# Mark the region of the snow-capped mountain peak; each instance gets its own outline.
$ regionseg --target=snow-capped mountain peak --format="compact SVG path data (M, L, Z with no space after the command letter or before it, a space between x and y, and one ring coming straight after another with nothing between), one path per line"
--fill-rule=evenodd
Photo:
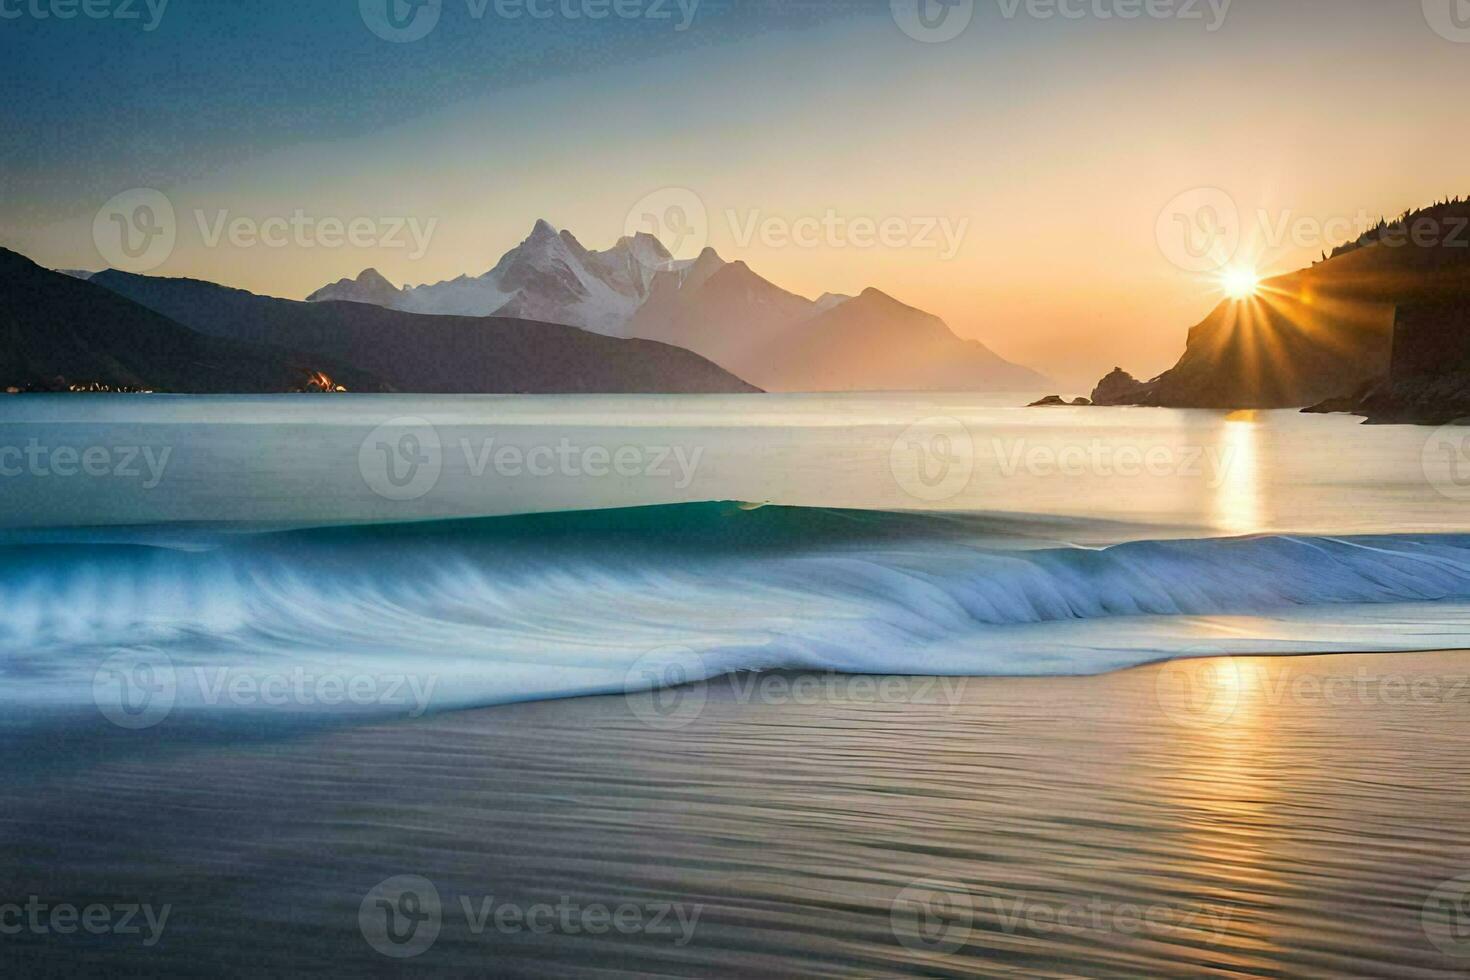
M816 302L778 287L740 261L728 262L710 247L693 260L675 260L658 239L645 233L624 237L602 252L587 249L568 231L559 231L545 219L536 221L529 236L484 274L398 290L373 269L323 289L311 299L349 299L420 313L508 317L574 326L605 335L658 341L691 350L767 390L961 390L994 385L1040 387L1043 379L1000 358L977 341L961 339L940 319L870 287L857 297L826 292Z
M570 325L618 337L647 295L654 274L672 258L653 236L639 235L623 239L605 252L588 251L569 231L558 231L547 219L538 220L525 240L505 254L489 272L477 277L462 276L457 279L406 289L383 305L418 313L477 316L496 315Z
M309 302L338 301L356 302L384 306L393 306L403 293L375 269L367 268L355 279L345 278L325 287L308 297Z
M656 276L673 271L688 272L690 263L678 263L655 236L642 232L621 238L606 251L590 251L569 231L558 231L550 221L538 218L529 235L484 274L397 289L374 270L367 270L356 279L344 279L311 295L310 301L341 300L372 303L415 313L476 316L497 315L571 325L619 337L648 296ZM714 255L715 268L724 264ZM710 261L704 256L693 265Z

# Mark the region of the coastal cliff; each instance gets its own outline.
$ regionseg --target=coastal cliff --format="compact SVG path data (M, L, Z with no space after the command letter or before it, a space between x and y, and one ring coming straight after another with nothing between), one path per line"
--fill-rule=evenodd
M1470 201L1455 200L1402 216L1397 222L1383 224L1309 268L1263 281L1251 297L1221 301L1206 319L1189 331L1184 353L1174 367L1148 382L1138 382L1119 368L1102 381L1093 402L1183 408L1292 408L1345 399L1387 380L1393 359L1421 357L1426 364L1442 365L1441 352L1460 349L1448 338L1463 327L1461 311L1470 292ZM1439 398L1454 384L1413 376L1423 399ZM1411 340L1396 353L1396 322Z

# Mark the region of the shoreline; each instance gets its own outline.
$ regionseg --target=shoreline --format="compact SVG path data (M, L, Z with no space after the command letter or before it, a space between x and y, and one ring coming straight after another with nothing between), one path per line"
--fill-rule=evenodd
M930 678L771 673L693 685L661 700L611 696L520 703L394 722L290 732L112 733L113 752L72 752L80 764L33 773L0 820L0 884L6 894L82 902L99 896L172 906L165 934L150 948L117 936L80 946L63 936L23 937L9 947L18 966L66 963L84 973L117 970L268 972L313 968L374 972L393 967L359 917L373 890L405 875L432 884L440 901L436 939L410 962L417 968L516 976L583 975L598 968L694 977L752 968L773 976L921 972L1057 976L1305 974L1436 976L1470 963L1433 913L1432 896L1470 870L1470 734L1470 651L1200 659L1079 677ZM583 930L585 913L623 909L633 932ZM561 906L549 931L532 931L523 917ZM916 929L922 912L939 931Z

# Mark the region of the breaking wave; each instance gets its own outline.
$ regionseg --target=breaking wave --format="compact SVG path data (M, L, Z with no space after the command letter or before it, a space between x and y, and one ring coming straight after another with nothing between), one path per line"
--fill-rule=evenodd
M424 710L619 691L672 676L689 679L748 669L815 669L854 673L1014 675L1095 673L1177 656L1470 647L1470 535L1143 540L1102 548L1068 545L1066 522L709 504L453 522L240 534L218 532L73 533L0 545L0 664L7 702L80 704L93 699L100 667L117 659L161 658L183 675L221 677L177 696L196 707L242 703L225 685L235 678L293 674L434 678Z

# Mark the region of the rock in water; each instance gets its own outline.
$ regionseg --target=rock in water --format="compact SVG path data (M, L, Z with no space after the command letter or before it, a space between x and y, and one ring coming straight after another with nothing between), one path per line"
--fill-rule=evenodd
M1116 368L1100 381L1091 396L1092 404L1102 406L1140 404L1149 390L1149 386L1139 381L1120 367Z

